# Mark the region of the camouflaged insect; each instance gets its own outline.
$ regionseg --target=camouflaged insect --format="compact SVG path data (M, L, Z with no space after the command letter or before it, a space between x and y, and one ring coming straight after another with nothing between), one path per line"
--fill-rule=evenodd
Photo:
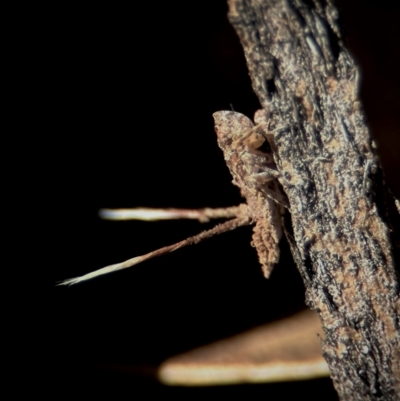
M255 225L253 233L252 245L256 248L265 277L269 277L274 266L279 260L279 243L282 233L281 216L287 201L281 191L277 179L279 175L273 158L270 144L273 140L272 134L267 134L265 130L266 126L263 110L259 110L255 115L255 119L259 124L255 127L250 119L240 113L229 111L221 111L213 114L219 147L223 150L226 163L233 177L233 184L239 187L248 207L249 216Z
M207 208L198 210L186 209L153 209L143 208L112 210L105 209L99 212L102 218L113 220L153 220L187 218L196 219L202 222L207 221L212 218L224 218L229 220L197 235L174 244L143 255L132 258L123 262L111 265L87 274L83 276L62 281L59 285L72 285L105 274L130 267L157 256L174 251L188 245L195 244L203 240L244 225L255 224L253 233L252 246L256 248L265 278L269 277L274 266L279 260L279 242L282 235L281 216L287 204L286 196L281 192L278 180L280 175L276 168L271 149L273 145L273 135L267 132L268 128L263 110L259 110L255 115L256 127L249 118L239 113L230 111L222 111L214 113L215 127L218 139L218 143L224 154L225 160L233 178L233 183L240 188L241 193L247 203L234 207L214 209Z

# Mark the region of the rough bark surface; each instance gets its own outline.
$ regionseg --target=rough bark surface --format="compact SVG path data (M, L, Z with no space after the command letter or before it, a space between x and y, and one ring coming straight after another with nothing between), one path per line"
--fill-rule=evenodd
M309 306L318 312L326 335L323 348L335 387L341 400L400 400L400 360L399 285L394 264L389 230L385 215L381 169L358 97L358 71L354 61L343 43L338 22L338 12L331 0L229 0L229 18L242 43L254 89L264 109L276 146L274 157L281 176L280 181L290 201L291 223L286 232L293 254L306 286L306 300Z

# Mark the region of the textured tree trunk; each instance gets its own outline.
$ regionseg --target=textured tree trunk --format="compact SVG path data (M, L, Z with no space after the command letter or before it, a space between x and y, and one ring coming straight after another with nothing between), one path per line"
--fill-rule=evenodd
M291 222L285 222L286 232L295 260L304 280L308 305L319 313L326 338L323 344L323 352L328 363L333 381L341 400L400 400L400 378L399 285L393 256L391 233L386 213L384 185L380 166L358 97L358 70L353 59L344 45L338 23L338 12L331 0L229 0L229 18L242 43L254 89L264 109L275 142L274 157L281 175L280 181L289 199Z

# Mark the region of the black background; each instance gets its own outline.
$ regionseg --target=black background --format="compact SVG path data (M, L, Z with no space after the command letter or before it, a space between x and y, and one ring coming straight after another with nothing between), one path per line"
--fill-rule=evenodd
M181 3L160 1L137 3L124 7L118 5L70 6L60 11L58 16L62 33L54 49L54 91L59 114L54 129L62 167L58 175L62 190L59 196L60 211L56 218L60 231L53 280L74 277L181 240L211 226L189 221L154 222L106 222L99 219L96 212L103 207L176 207L193 208L230 206L241 202L238 190L233 186L214 133L212 115L215 111L233 108L249 116L259 107L251 86L240 45L226 18L227 7L223 0ZM171 388L162 386L151 378L152 369L167 357L293 313L305 307L303 285L286 244L282 244L281 261L268 281L263 278L255 251L250 246L251 228L242 228L127 270L109 275L76 286L54 288L54 356L56 383L61 393L77 391L87 395L107 395L116 399L140 399L151 396L186 397L235 394L250 398L261 395L269 399L290 399L293 392L308 399L338 399L329 379L302 382L206 388ZM349 47L362 68L362 97L367 117L378 147L388 184L399 198L399 140L400 114L399 77L399 8L388 1L342 0L338 3Z

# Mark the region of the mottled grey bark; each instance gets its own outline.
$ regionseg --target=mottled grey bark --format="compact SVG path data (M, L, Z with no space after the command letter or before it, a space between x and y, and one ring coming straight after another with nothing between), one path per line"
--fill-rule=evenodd
M343 43L338 22L338 13L331 0L229 0L229 19L236 30L243 46L254 89L263 107L275 140L274 158L281 176L280 181L290 203L291 224L287 225L286 234L306 287L306 300L309 306L318 312L326 335L323 347L324 355L329 365L333 381L341 400L400 400L400 381L399 286L392 253L390 234L385 215L381 169L358 97L358 68Z

